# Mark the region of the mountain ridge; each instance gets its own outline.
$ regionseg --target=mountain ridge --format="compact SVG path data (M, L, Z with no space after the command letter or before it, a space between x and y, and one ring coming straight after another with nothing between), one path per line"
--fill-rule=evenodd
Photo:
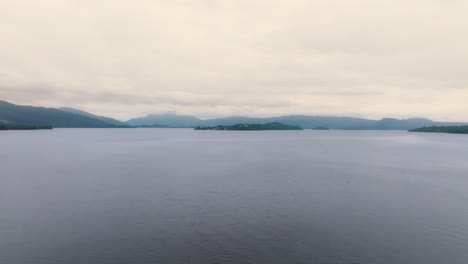
M60 128L105 128L116 127L116 126L98 119L93 118L60 110L55 108L51 108L30 106L18 105L0 100L0 124L17 125L42 126L48 126Z
M295 125L300 126L305 129L313 129L317 127L325 127L330 129L349 130L408 130L424 126L445 125L462 125L468 123L458 122L439 122L424 118L411 118L407 119L383 118L379 120L351 117L329 116L288 115L273 117L260 117L232 116L220 118L202 119L192 116L185 115L165 114L158 115L154 114L144 117L134 118L127 121L128 124L135 126L148 126L183 127L193 128L198 126L203 127L230 126L241 123L247 124L250 123L265 124L267 123L278 122L290 125Z
M313 129L319 127L341 130L409 130L422 127L441 126L453 126L468 125L468 122L439 122L424 118L411 118L407 119L385 118L377 120L354 117L337 116L290 115L271 117L262 117L230 116L221 118L203 119L189 115L179 115L170 113L166 114L152 114L142 117L133 118L125 122L120 121L109 117L100 116L74 108L52 108L18 105L0 100L0 124L19 125L28 125L62 127L102 128L123 127L142 127L165 128L186 128L224 126L231 126L237 124L264 124L277 122L289 125L299 126L305 129Z
M113 118L102 116L96 115L79 109L68 107L62 107L57 109L59 109L59 110L72 113L81 115L89 117L96 119L112 124L116 126L128 127L129 125L126 123Z

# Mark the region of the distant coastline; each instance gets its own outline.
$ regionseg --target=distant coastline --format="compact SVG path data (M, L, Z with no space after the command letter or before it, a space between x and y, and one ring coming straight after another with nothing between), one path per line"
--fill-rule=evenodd
M279 123L298 126L304 129L321 130L402 130L406 131L417 128L437 126L467 126L468 122L451 122L435 121L423 118L412 118L406 119L384 118L377 120L354 117L340 116L291 115L267 117L231 116L218 118L202 119L195 116L187 115L181 115L173 113L159 114L151 114L141 117L134 118L124 121L118 120L108 117L97 115L77 109L67 107L57 108L50 108L22 105L18 105L0 100L0 124L10 126L29 125L33 124L37 126L50 126L56 128L169 128L190 128L203 127L213 129L218 126L232 126L236 124L265 124L277 122Z
M53 127L49 126L45 126L27 125L6 125L0 124L0 130L36 130L53 129Z
M320 126L316 127L310 129L312 130L329 130L329 128L327 127Z
M288 125L277 122L272 122L274 123L260 124L237 124L229 126L223 126L205 127L201 127L199 126L194 129L196 130L221 130L242 131L250 131L271 130L303 130L303 128L299 126L293 125Z
M468 126L433 126L429 127L423 127L409 130L409 132L418 132L437 133L442 133L461 134L468 134Z

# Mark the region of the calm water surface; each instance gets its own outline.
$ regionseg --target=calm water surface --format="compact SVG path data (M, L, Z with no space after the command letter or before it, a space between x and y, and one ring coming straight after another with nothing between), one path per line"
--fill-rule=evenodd
M372 131L275 131L253 132L197 131L186 129L56 129L52 131L5 131L0 134L0 264L60 264L263 263L322 263L339 264L370 263L426 264L435 263L468 264L468 136L459 135Z

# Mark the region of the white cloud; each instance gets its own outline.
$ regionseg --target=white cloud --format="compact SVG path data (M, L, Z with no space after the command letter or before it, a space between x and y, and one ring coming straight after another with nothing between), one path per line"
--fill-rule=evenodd
M235 114L272 115L293 113L364 116L378 118L383 116L402 117L418 116L450 120L468 120L468 48L468 19L465 13L468 8L467 1L418 0L414 1L332 0L304 1L241 0L237 1L211 0L138 1L6 0L0 3L0 98L22 104L53 106L70 106L123 119L152 112L165 112L170 110L207 117Z

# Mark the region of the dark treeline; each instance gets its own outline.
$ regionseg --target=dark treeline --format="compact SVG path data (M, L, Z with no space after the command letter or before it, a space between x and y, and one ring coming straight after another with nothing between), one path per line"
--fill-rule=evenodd
M54 129L50 126L45 126L27 125L8 125L0 124L0 130L30 130L47 129Z
M299 126L293 125L288 125L277 122L272 122L274 123L262 124L238 124L230 126L225 126L203 127L196 127L195 130L229 130L244 131L265 130L302 130L304 129Z
M409 130L411 132L425 132L444 133L463 134L468 134L468 126L433 126L431 127L425 127Z

